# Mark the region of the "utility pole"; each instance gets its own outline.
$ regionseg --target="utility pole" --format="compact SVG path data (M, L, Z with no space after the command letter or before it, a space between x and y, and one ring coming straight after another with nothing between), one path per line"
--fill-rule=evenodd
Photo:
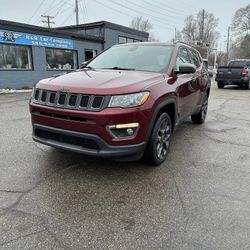
M55 24L56 23L49 20L55 18L53 16L45 15L41 15L41 17L43 17L47 19L48 20L44 20L41 22L46 23L47 23L49 29L50 27L51 29L51 24Z
M202 19L201 34L201 42L203 46L204 40L204 32L205 18L205 11L203 8L202 13Z
M79 11L78 4L78 0L75 0L75 5L76 19L76 25L79 25Z
M175 27L175 36L174 40L176 43L177 35L177 29Z
M229 57L229 51L230 37L230 25L228 28L227 42L227 62L225 63L228 63Z

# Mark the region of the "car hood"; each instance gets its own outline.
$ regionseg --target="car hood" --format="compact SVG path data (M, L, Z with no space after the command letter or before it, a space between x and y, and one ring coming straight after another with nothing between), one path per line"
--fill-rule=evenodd
M74 72L41 80L35 87L55 91L64 91L73 93L94 94L110 95L117 94L138 92L144 89L149 85L164 80L164 75L160 73L156 73L136 71L130 71L108 70L83 70Z

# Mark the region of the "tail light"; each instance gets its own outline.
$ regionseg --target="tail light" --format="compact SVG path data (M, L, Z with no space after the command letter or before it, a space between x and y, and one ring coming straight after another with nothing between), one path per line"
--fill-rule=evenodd
M246 77L248 72L247 71L247 70L248 69L244 68L242 70L242 77Z

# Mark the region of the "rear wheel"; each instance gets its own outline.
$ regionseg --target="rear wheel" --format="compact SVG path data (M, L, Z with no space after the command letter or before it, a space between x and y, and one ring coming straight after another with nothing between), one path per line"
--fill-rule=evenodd
M164 162L168 153L169 149L171 136L172 134L172 124L170 116L166 113L162 113L158 119L155 124L150 138L148 143L148 147L145 153L146 160L151 164L155 166L157 166Z
M223 87L224 89L224 85L225 86L223 82L218 82L217 84L218 88L222 89Z
M245 84L245 89L250 89L250 82L249 82Z
M197 124L201 124L204 123L204 122L206 118L208 106L208 95L206 94L204 98L205 98L200 111L199 112L199 113L192 115L191 118L193 122L193 123Z

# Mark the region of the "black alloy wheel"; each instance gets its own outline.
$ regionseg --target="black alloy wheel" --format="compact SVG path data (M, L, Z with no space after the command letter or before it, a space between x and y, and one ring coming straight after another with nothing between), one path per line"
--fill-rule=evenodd
M208 95L206 94L204 98L204 101L200 110L199 113L195 114L191 116L191 121L192 119L193 123L197 124L201 124L205 122L206 117L208 108Z
M162 113L157 120L153 129L152 134L148 143L148 147L145 153L149 161L149 163L155 166L158 166L165 161L167 155L169 150L171 136L172 134L172 122L170 116L166 113Z

